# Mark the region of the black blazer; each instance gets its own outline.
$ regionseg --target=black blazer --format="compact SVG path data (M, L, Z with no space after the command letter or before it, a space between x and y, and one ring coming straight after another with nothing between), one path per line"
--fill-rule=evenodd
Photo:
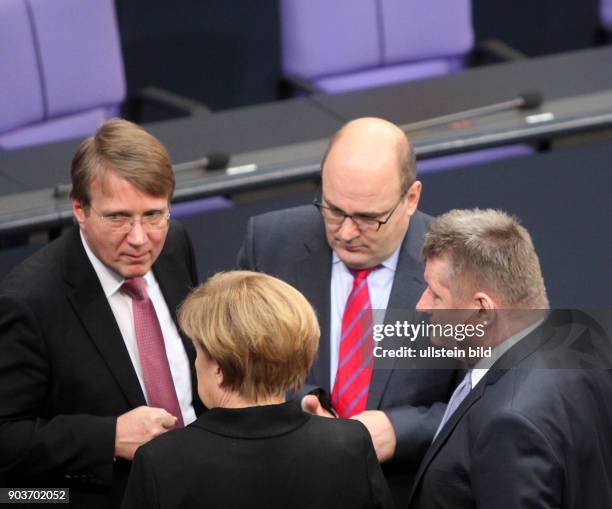
M330 349L329 342L332 251L328 245L321 216L313 206L302 206L256 216L249 220L246 237L238 257L238 263L241 268L265 272L284 280L301 291L317 311L321 328L321 337L319 353L307 381L309 388L320 387L331 393L330 380ZM382 360L376 358L366 408L384 410L392 421L397 438L397 446L394 459L382 465L397 506L406 505L417 468L434 435L456 382L456 371L449 370L406 369L405 365L399 366L394 359L386 362L383 370L380 365ZM387 309L404 310L403 319L413 319L416 305L426 285L423 277L424 269L420 252L431 217L417 211L411 219L408 231L401 246L397 269Z
M589 328L579 339L582 345L575 349L560 347L567 339L568 325L573 319L568 313L556 312L545 323L505 353L471 391L442 429L426 455L419 471L409 507L415 509L469 508L488 509L556 508L569 509L606 509L612 507L612 373L609 369L559 369L565 366L585 365L583 360L568 359L568 355L592 351Z
M0 286L0 471L6 474L6 482L13 486L41 486L70 487L73 507L118 507L129 471L130 462L113 459L116 421L117 416L146 402L116 321L95 272L88 259L81 242L78 228L75 227L24 262L7 276ZM164 247L153 269L169 309L173 312L197 280L195 264L191 244L183 228L177 223L171 223ZM192 363L196 356L192 344L183 337L185 349ZM194 406L197 414L203 408L198 400L194 375L193 380Z
M391 499L368 433L363 425L355 421L329 419L304 414L293 401L284 404L238 409L215 408L207 412L185 429L172 431L150 442L137 451L123 504L123 509L222 508L258 507L267 508L324 508L392 508Z

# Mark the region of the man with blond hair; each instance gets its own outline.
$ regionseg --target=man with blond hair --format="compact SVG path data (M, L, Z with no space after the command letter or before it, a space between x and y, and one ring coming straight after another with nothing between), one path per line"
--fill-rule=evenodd
M118 507L136 448L166 431L192 422L201 408L195 389L192 368L195 353L190 342L181 336L175 323L175 309L198 279L190 240L181 226L169 220L169 207L174 188L174 177L169 155L161 143L141 128L121 119L105 123L96 134L81 143L72 161L72 210L77 224L11 272L0 285L0 468L12 487L68 487L73 507Z
M559 508L568 509L612 507L612 408L610 404L612 381L609 359L609 338L599 344L591 324L582 320L583 312L550 312L539 261L528 231L515 219L500 210L453 210L434 220L426 236L423 248L427 286L417 306L419 310L428 313L432 324L470 327L474 333L465 338L434 336L430 339L441 348L466 352L466 376L452 395L433 442L420 467L409 506L413 509L472 508L486 509Z

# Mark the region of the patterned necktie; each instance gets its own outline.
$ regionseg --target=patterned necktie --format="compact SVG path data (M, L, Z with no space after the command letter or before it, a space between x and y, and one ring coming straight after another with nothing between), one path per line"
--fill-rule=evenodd
M143 374L145 388L149 406L162 408L177 417L176 427L184 427L183 420L166 353L162 331L153 304L150 299L147 292L144 278L139 277L125 280L120 291L131 297L136 338Z
M332 394L332 404L339 417L348 418L365 410L366 406L373 365L372 310L368 288L367 277L373 269L352 270L354 278L353 286L346 303L342 321L338 369Z
M461 403L467 396L471 390L471 376L472 370L468 370L462 382L457 386L448 403L445 412L436 432L434 436L434 441L437 436L443 427Z

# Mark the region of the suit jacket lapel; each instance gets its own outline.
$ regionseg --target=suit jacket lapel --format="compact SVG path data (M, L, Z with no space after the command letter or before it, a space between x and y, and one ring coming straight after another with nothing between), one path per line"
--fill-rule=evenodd
M331 392L330 383L330 295L332 252L324 237L316 238L305 243L306 254L303 258L295 261L295 268L297 287L318 312L318 317L321 330L320 346L318 352L318 357L312 368L312 374L313 382Z
M423 459L417 472L410 499L412 498L424 473L433 459L434 459L440 449L445 443L458 423L469 409L480 399L484 391L486 384L484 380L477 384L450 417L433 442L430 446Z
M401 310L402 319L411 321L415 315L415 307L425 287L423 265L420 259L420 251L425 231L425 227L420 214L414 216L401 247L398 261L385 316L385 323L392 319L388 310ZM377 409L379 406L397 358L391 363L389 359L381 360L375 358L374 367L368 395L367 409Z
M104 294L98 278L86 255L80 239L79 229L75 227L66 240L66 246L64 264L64 279L68 287L67 296L82 324L101 355L125 396L130 406L135 407L147 404L119 329L109 304Z

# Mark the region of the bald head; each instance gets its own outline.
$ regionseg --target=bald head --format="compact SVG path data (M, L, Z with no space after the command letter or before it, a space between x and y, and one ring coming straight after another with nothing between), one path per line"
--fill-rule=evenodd
M363 171L363 178L376 179L381 175L376 175L377 171L384 167L394 166L397 170L397 177L400 183L401 192L406 192L410 186L416 179L416 164L415 155L411 144L407 136L398 126L381 118L369 117L364 117L350 121L341 128L331 140L323 159L322 166L324 172L329 156L343 159L342 167L354 172ZM359 178L354 173L353 178Z
M421 184L415 180L415 157L410 143L404 132L392 123L376 118L361 118L347 123L333 138L325 156L322 167L322 205L328 244L348 267L356 269L376 266L388 259L401 244L409 227L410 218L415 212L420 196Z

